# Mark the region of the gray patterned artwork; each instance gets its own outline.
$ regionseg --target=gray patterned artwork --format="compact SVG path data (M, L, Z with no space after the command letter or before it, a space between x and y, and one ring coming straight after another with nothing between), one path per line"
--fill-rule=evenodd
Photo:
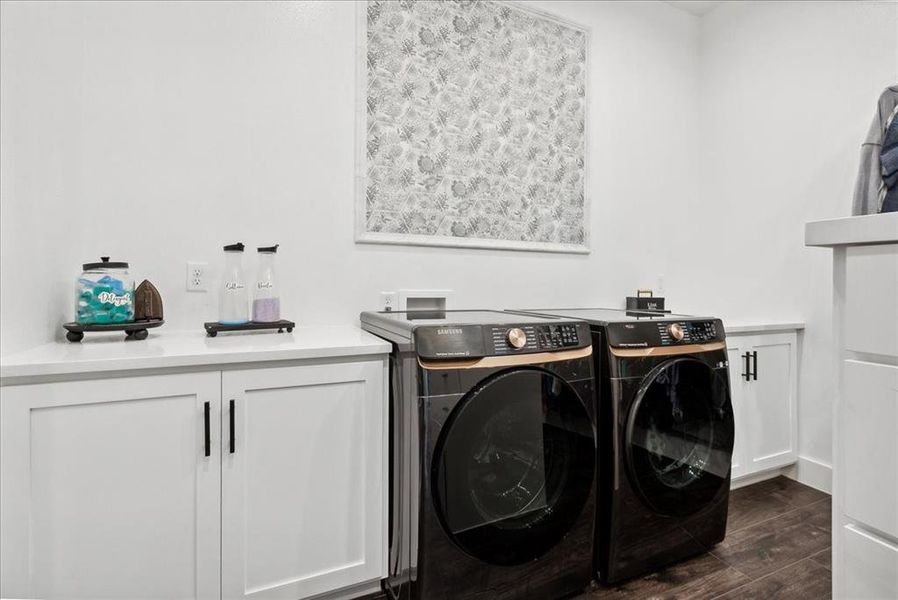
M369 0L364 4L364 58L358 74L368 90L359 111L359 143L356 221L357 241L588 253L588 218L585 194L587 30L519 5L487 0L432 1L428 0Z

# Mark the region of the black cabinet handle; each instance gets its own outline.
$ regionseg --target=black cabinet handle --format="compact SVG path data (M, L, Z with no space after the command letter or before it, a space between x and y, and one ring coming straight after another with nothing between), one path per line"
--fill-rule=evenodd
M229 450L232 455L235 451L235 400L231 399L229 405L229 433L230 437L229 444Z
M750 356L749 352L745 352L742 356L744 360L744 371L742 376L746 381L750 381L751 376L750 363Z
M205 457L211 457L211 446L210 423L210 402L204 402L204 453Z
M752 354L753 362L754 366L752 374L754 380L757 381L758 362L758 358L757 351L753 351Z

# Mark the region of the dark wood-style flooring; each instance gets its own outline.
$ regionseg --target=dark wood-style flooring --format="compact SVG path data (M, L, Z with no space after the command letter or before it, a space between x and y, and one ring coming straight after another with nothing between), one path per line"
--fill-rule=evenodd
M781 476L731 492L727 534L725 540L709 552L651 574L611 587L596 585L577 600L709 599L732 600L740 599L819 600L831 598L831 503L829 495Z
M829 495L782 476L735 490L731 492L726 539L709 552L645 576L611 587L594 584L591 589L573 600L657 600L661 599L718 600L825 600L831 598L831 501ZM386 595L371 595L371 600L382 600Z

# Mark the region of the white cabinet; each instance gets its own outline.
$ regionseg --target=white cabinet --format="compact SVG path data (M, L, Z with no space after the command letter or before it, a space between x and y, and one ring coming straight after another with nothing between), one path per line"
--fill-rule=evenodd
M732 472L733 479L789 465L797 461L797 375L796 371L797 351L797 333L779 333L727 336L731 392L736 428Z
M891 357L898 357L898 273L898 243L863 247L853 247L844 251L844 291L842 311L843 324L842 331L844 350L853 352Z
M842 506L845 516L881 532L894 540L898 539L898 430L898 366L887 365L850 359L844 361L842 374L845 393L841 408L840 428L847 443L842 447L843 471L840 475L843 483Z
M841 542L837 556L841 555L841 560L846 566L843 579L844 593L837 596L845 598L877 600L898 598L898 545L866 531L861 527L848 523L842 527L839 537Z
M898 598L898 422L898 258L898 212L808 223L805 244L833 247L834 362L838 381L833 426L833 598Z
M386 572L386 361L384 355L289 366L3 386L0 404L0 546L3 598L200 598L302 598L352 587L376 585Z
M385 575L384 543L385 535L385 414L383 398L382 361L370 361L346 364L229 371L222 374L224 403L222 469L222 594L224 598L302 598L380 578Z
M834 255L835 300L839 365L839 384L834 427L834 597L867 598L898 598L898 308L898 245L894 243L868 246L836 247Z
M748 449L749 453L749 470L755 472L791 464L797 460L797 418L796 377L794 372L796 361L795 335L789 334L758 336L751 347L752 369L751 380L746 386L752 390L748 400L751 404L751 410L746 411L746 424L750 429Z
M220 400L220 376L217 372L3 387L0 405L0 474L0 547L3 598L219 598L220 467L217 435L211 437L208 458L205 451L205 405L209 405L209 419L218 419Z
M898 465L898 366L849 358L842 361L838 430L836 541L835 563L841 572L836 582L839 597L856 598L898 598Z

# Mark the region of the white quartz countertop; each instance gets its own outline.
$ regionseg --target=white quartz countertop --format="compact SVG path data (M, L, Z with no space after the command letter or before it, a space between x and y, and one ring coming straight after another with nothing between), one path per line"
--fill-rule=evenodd
M726 335L727 334L760 333L767 333L783 331L790 331L803 330L805 327L805 323L796 321L788 322L769 322L747 323L741 323L737 320L732 322L722 319Z
M826 247L856 245L893 244L898 243L898 212L890 213L832 219L809 222L805 224L805 245Z
M179 368L215 368L229 365L279 361L321 359L388 354L391 348L389 343L355 326L299 326L291 333L270 333L220 334L212 339L200 331L181 332L177 331L151 330L148 339L139 341L124 341L121 333L86 335L81 343L55 342L25 351L0 357L0 385L27 383L45 378L84 377L122 372ZM805 328L802 322L758 322L748 323L723 319L726 334L755 333L798 330Z
M204 331L186 332L151 330L148 339L139 341L123 341L123 333L86 335L81 343L55 342L22 352L0 357L0 385L18 383L22 379L63 376L77 376L124 371L186 367L214 367L242 363L333 358L390 353L389 343L354 326L310 326L295 328L292 333L221 333L215 338L207 337Z

